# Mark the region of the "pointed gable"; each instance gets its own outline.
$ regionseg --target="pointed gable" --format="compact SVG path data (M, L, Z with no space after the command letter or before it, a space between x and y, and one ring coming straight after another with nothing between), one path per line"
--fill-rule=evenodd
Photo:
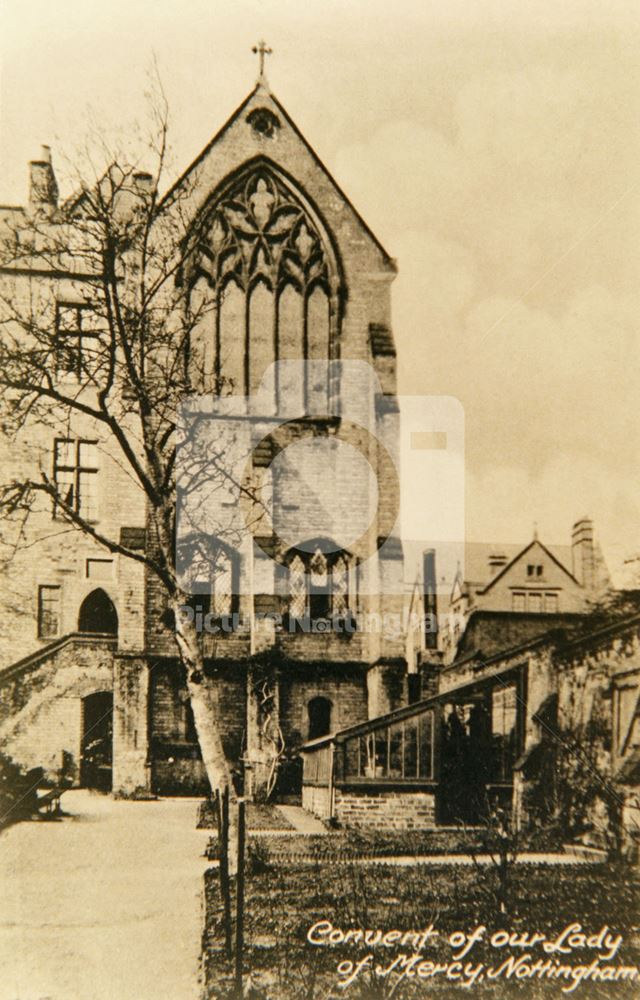
M487 585L481 593L486 594L499 584L507 582L510 586L519 587L562 585L568 584L579 587L579 583L573 575L548 548L535 538L531 543L518 553Z
M395 263L332 177L312 147L302 135L283 107L263 83L259 83L162 199L166 211L179 202L181 220L195 219L218 190L231 182L236 174L252 161L270 164L304 195L339 245L347 271L355 262L360 269L372 272L387 272L391 279L396 272Z

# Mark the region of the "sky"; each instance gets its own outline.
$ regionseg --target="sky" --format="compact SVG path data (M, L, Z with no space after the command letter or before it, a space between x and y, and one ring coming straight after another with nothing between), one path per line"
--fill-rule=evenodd
M396 262L400 271L393 287L393 312L401 394L455 395L463 405L466 430L466 525L469 540L527 543L535 522L542 541L568 543L573 522L588 515L614 569L640 553L638 475L640 423L637 389L640 370L640 166L640 7L631 1L570 0L515 4L509 0L306 0L109 0L3 1L0 16L0 203L24 203L28 163L47 142L59 166L81 146L90 121L107 135L129 132L134 121L143 121L150 66L156 60L170 106L172 147L176 177L253 87L257 64L250 47L263 37L274 51L267 64L269 85ZM640 561L627 564L626 576L640 570Z

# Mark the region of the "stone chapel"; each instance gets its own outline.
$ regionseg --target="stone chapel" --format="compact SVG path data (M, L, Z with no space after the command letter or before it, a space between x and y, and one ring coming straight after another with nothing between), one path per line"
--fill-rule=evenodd
M297 745L394 710L407 701L403 635L362 627L365 616L402 608L403 552L397 529L399 483L394 460L399 421L390 299L396 265L271 91L262 71L255 87L166 194L168 206L179 192L181 220L194 229L184 293L209 306L191 348L204 372L203 392L212 393L223 377L240 400L254 396L273 362L313 361L331 384L308 384L285 365L267 403L261 441L252 453L256 474L265 474L276 459L288 518L286 533L275 525L226 548L215 579L197 579L194 609L232 615L236 627L204 637L207 668L216 687L227 754L244 773L247 792L263 788L275 751L283 756L278 794L297 792L295 767L285 762ZM7 563L0 614L0 749L24 767L44 766L53 776L64 766L77 784L125 794L197 794L207 787L189 704L159 584L140 564L111 553L77 531L60 535L45 511L30 524L29 547ZM118 464L107 460L93 431L78 424L58 438L37 427L29 444L36 457L105 531L134 551L148 544L144 506ZM35 285L53 304L57 329L81 350L91 318L74 290L79 278L59 263L36 271L3 259L0 280L25 294ZM294 451L319 437L363 455L376 481L375 500L344 472L332 499L324 491L326 517L321 532L309 516L309 494L326 489L327 467L317 466L309 479L299 476ZM44 211L55 225L59 194L48 147L31 165L28 205L0 207L0 226L6 227ZM366 391L327 372L337 361L368 365L373 378ZM13 445L3 447L3 462L28 461ZM355 520L364 532L345 543L342 527ZM279 392L289 399L286 422L277 424ZM308 628L288 627L303 618ZM355 405L363 421L351 419Z

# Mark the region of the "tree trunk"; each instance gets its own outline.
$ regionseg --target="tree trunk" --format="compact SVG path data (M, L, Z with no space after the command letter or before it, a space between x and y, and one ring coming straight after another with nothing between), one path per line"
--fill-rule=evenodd
M233 876L237 870L237 799L230 766L222 744L218 692L216 686L207 679L204 668L204 659L198 633L192 622L185 621L180 612L182 602L178 595L171 603L175 619L175 635L182 663L185 669L187 687L200 749L207 777L213 794L227 792L229 797L229 841L228 845L229 873Z

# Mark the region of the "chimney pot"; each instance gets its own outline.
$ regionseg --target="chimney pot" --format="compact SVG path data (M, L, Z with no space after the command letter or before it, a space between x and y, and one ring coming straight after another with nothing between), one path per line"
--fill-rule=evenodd
M52 164L50 146L44 145L41 148L41 159L31 161L29 165L29 204L31 209L49 211L57 206L58 196L58 188Z
M508 563L507 556L503 553L496 552L490 555L488 561L492 577L497 575L500 570Z
M573 574L586 590L592 591L595 584L595 568L594 535L593 523L591 519L586 517L579 520L574 524L572 532L572 566Z

